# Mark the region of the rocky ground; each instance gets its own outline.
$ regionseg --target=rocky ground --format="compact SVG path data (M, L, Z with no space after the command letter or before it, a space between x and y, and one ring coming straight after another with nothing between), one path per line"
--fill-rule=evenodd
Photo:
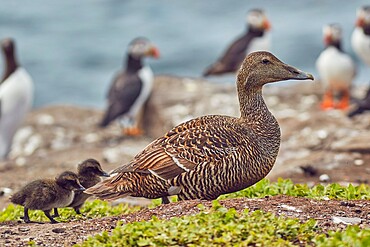
M100 161L104 169L108 171L128 161L154 138L161 135L173 126L192 117L208 114L221 114L238 116L238 107L234 84L222 85L194 79L161 76L156 79L155 90L148 105L144 120L147 135L139 138L128 138L121 135L118 124L114 124L106 129L100 129L96 126L103 113L98 110L63 105L43 107L32 111L17 134L13 149L8 160L0 162L0 186L1 190L0 209L9 203L9 195L31 180L43 177L52 177L65 170L75 170L77 163L87 158L94 158ZM323 112L318 107L321 91L319 82L293 83L278 87L271 85L264 90L266 102L280 123L282 134L281 148L276 164L268 177L273 181L279 177L290 178L295 182L310 184L336 182L343 184L369 183L370 175L370 112L349 120L344 112L334 110ZM135 221L148 219L154 214L163 218L195 212L198 200L167 205L151 210L143 210L138 213L100 219L92 219L54 225L48 224L26 224L15 222L0 223L0 245L19 245L33 239L41 245L54 246L70 245L81 241L88 236L114 227L117 220ZM234 199L223 202L228 207L261 209L302 219L314 218L320 220L320 224L327 229L345 227L345 223L334 223L333 217L357 217L363 219L362 226L370 227L369 201L342 202L338 201L319 201L281 196L262 199ZM289 205L300 209L297 211L284 209L283 205ZM353 93L360 97L363 92L360 87Z

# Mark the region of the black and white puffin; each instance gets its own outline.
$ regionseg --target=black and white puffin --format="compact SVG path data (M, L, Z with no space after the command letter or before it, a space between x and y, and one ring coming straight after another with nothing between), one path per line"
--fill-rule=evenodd
M325 110L335 108L344 110L349 106L350 94L350 88L356 73L356 67L352 58L342 50L342 28L337 24L331 24L324 26L323 30L324 42L326 47L319 56L316 61L316 67L319 73L321 80L325 87L325 91L321 105L321 108ZM334 100L335 95L339 97L338 101Z
M358 9L357 14L356 26L352 34L351 40L352 46L353 49L358 57L369 66L370 66L370 6L365 6Z
M253 9L248 12L247 17L247 31L240 37L234 41L224 53L216 62L211 65L204 71L203 76L218 75L229 73L233 73L237 72L246 55L254 51L266 51L270 49L270 36L268 31L271 27L270 23L263 10L259 9Z
M15 43L12 39L8 38L1 41L1 46L4 57L4 64L5 66L3 76L0 81L0 160L6 158L11 149L13 138L17 130L23 121L25 116L32 107L33 99L33 82L26 70L19 65L15 55L16 50Z
M352 34L351 41L353 49L358 57L368 66L370 66L370 6L363 6L357 10L357 15L356 26ZM355 105L356 105L349 114L349 118L354 116L362 113L366 111L370 111L370 86L364 98L364 99L358 101Z
M159 51L147 38L136 38L129 44L126 64L126 68L118 73L115 77L109 90L108 97L108 105L103 118L100 124L101 127L106 127L115 119L119 118L123 128L123 133L126 135L139 135L143 133L140 124L140 120L143 107L151 92L154 78L152 70L149 66L144 66L142 61L144 57L150 57L159 58Z

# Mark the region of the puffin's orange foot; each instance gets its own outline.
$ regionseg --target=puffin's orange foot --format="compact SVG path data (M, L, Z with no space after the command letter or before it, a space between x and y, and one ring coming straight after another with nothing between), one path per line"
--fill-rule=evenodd
M342 110L346 110L349 106L350 105L350 101L349 92L345 92L342 94L344 94L341 99L336 105L335 107L338 109Z
M336 106L336 108L342 110L346 110L349 106L349 102L344 100L341 100Z
M334 107L334 103L332 99L327 99L323 101L320 106L322 110L326 110L333 109Z
M141 129L137 127L133 127L131 128L124 128L122 132L123 132L124 135L129 136L139 136L143 135L144 131Z

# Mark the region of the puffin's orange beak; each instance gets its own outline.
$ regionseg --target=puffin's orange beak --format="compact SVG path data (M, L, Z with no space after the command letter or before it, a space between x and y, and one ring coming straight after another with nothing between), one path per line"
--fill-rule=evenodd
M270 30L271 28L271 24L268 19L266 19L262 22L264 23L262 24L264 29L266 30Z
M325 35L324 37L324 41L325 45L330 45L328 44L332 43L332 39L331 35Z
M154 46L153 46L149 49L148 54L148 56L151 56L157 59L158 58L160 57L160 54L158 49Z
M365 24L364 18L361 18L361 17L357 19L356 22L356 26L361 27L363 27Z

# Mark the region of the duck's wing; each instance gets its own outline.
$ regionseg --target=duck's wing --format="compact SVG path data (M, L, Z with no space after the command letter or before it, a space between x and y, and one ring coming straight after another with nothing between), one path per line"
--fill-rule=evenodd
M225 73L234 72L238 70L240 66L246 55L247 47L250 42L252 37L249 35L243 35L232 43L229 47L217 61L207 68L203 74L204 76L221 74Z
M227 123L226 117L216 116L208 116L201 118L195 119L180 125L171 130L164 136L154 141L150 144L129 163L115 170L111 173L117 173L134 172L152 174L164 180L172 179L180 174L194 169L199 165L207 163L210 164L215 164L232 154L238 152L241 142L238 138L238 134L233 130L232 125Z
M121 72L114 79L109 91L108 96L108 107L102 120L100 124L103 127L107 126L110 122L114 120L118 117L128 112L140 94L142 87L142 82L137 74L130 74Z

